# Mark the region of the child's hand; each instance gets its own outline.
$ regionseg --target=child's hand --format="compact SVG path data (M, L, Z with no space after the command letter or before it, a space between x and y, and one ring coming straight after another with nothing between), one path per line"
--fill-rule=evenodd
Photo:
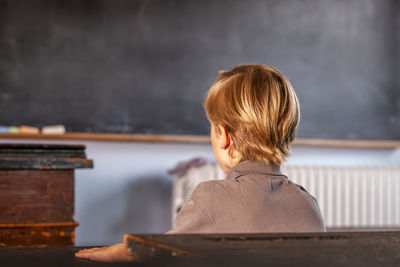
M81 250L76 253L75 254L76 257L89 259L94 261L111 262L136 261L135 260L132 256L130 256L125 243L121 243L110 246L98 248L86 249Z

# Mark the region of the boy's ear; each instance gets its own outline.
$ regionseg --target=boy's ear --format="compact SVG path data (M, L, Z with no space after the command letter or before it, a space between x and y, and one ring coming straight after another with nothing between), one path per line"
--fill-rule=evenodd
M229 148L232 142L228 132L225 127L219 124L218 124L216 128L216 135L218 142L218 144L221 149L225 149Z

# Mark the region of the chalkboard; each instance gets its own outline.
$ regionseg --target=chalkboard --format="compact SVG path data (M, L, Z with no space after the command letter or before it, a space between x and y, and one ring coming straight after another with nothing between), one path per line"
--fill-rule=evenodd
M164 134L208 134L209 128L202 106L205 94L215 79L219 70L228 69L240 63L260 63L278 67L291 81L301 102L302 120L297 136L309 138L400 140L400 32L400 9L398 0L349 0L345 1L295 0L217 0L109 0L78 0L60 1L0 0L0 125L29 125L38 126L64 124L69 132Z

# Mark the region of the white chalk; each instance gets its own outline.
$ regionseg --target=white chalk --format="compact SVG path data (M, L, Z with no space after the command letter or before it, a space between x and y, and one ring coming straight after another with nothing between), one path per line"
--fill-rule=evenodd
M51 125L53 126L48 126L42 127L41 132L43 134L65 134L66 130L64 125Z

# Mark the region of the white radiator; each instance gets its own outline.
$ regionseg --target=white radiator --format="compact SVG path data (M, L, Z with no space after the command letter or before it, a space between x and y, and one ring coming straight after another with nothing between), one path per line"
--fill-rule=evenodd
M400 226L400 167L390 166L386 167L364 166L307 166L287 165L282 168L282 172L288 176L290 180L302 186L317 199L323 215L325 223L328 228L391 228ZM225 179L224 175L217 165L209 163L203 166L190 168L183 176L174 178L172 218L174 218L177 211L198 183L212 179Z
M281 170L294 182L301 185L317 199L323 215L325 223L327 227L336 228L348 227L363 228L395 227L400 225L400 167L384 167L364 166L355 167L303 166L293 166L287 165Z

